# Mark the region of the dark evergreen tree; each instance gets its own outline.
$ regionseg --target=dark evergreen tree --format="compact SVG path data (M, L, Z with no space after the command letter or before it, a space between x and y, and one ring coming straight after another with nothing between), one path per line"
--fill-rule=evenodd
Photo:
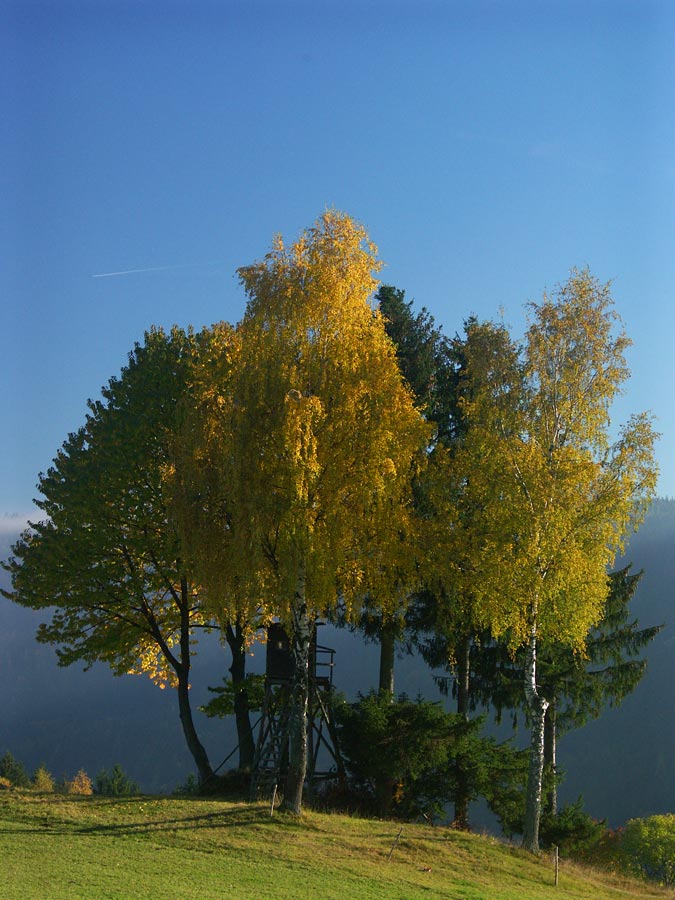
M460 598L451 603L443 585L439 584L417 593L406 617L408 646L416 649L432 669L446 669L449 675L434 677L442 693L453 696L456 712L468 726L471 720L471 713L477 710L473 686L473 669L479 644ZM454 758L454 827L463 830L469 829L469 803L476 798L475 780L471 774L476 768L475 752L483 750L473 743L459 746ZM501 808L503 792L495 795Z
M384 318L386 331L396 348L397 359L401 372L426 420L434 425L432 444L451 439L456 416L454 381L455 371L451 345L426 308L414 314L412 301L405 301L405 291L390 285L381 285L375 297ZM383 617L376 598L366 598L363 615L359 627L368 640L377 641L380 645L379 692L393 699L395 690L394 671L396 648L404 637L405 619L403 611ZM423 485L417 483L416 500L420 507L423 503Z
M451 341L446 338L425 306L416 315L413 311L413 301L405 301L405 291L389 285L382 285L375 296L385 320L385 328L396 349L397 360L403 376L409 385L426 419L435 426L435 440L448 442L452 439L458 418L457 409L456 372L456 349Z
M8 750L0 760L0 778L6 779L13 787L26 788L30 786L30 779L22 763L16 760Z
M423 651L426 643L443 646L443 664L449 664L453 674L453 695L456 701L456 713L477 739L456 743L451 761L455 828L469 828L468 813L470 800L476 796L476 772L485 768L479 759L485 756L487 745L478 739L476 729L470 727L470 695L472 628L461 597L450 603L444 584L429 584L409 600L404 616L382 620L375 605L366 604L361 628L369 639L379 640L381 649L379 687L382 694L394 698L394 661L396 645L404 646L410 651L415 647ZM459 400L459 385L464 365L463 340L458 337L448 340L425 307L415 315L412 302L405 300L405 291L386 284L378 290L377 298L387 332L395 345L400 368L427 420L435 426L429 452L432 459L437 446L451 447L463 428ZM428 500L428 480L417 481L415 496L418 514L425 519L433 519L435 512ZM439 607L438 599L442 596L444 603ZM439 618L439 608L444 614ZM429 470L433 479L432 465Z
M132 796L139 793L139 787L134 781L130 779L119 764L115 764L110 771L103 769L99 772L95 780L94 793L105 796Z
M400 368L427 420L435 426L430 452L432 460L436 446L452 447L462 429L459 385L465 363L463 338L448 339L425 307L415 315L411 302L405 300L405 291L386 285L378 290L377 299L386 321L386 330L395 345ZM383 621L367 605L362 628L371 639L379 639L381 646L379 691L394 696L393 668L396 643L420 650L427 661L442 652L441 666L448 665L452 673L456 713L469 728L471 707L470 693L472 648L475 644L472 627L463 598L449 599L444 584L429 584L411 599L405 614L397 620ZM468 812L470 800L476 795L476 772L480 766L476 759L486 749L475 741L458 743L452 758L453 774L454 827L469 828ZM432 520L436 512L428 501L428 480L420 480L416 486L416 502L419 515ZM434 477L433 464L429 469L430 477ZM467 320L467 329L473 320Z

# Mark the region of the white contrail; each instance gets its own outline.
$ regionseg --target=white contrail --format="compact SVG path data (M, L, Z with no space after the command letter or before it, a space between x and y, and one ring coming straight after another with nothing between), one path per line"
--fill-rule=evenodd
M136 268L128 270L115 271L106 273L92 274L91 278L97 278L121 276L131 274L161 271L180 268L218 265L222 261L213 261L215 262L197 263L177 264L155 267Z

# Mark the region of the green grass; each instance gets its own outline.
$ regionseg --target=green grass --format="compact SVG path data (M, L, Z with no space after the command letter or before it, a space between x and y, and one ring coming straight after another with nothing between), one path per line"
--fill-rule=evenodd
M271 819L268 807L208 799L72 797L5 790L0 795L0 900L269 900L467 900L605 900L675 896L672 892L584 869L562 861L559 888L553 887L553 869L550 857L536 858L493 839L425 826L404 825L400 841L387 861L400 827L397 823L309 812L299 820L277 813Z

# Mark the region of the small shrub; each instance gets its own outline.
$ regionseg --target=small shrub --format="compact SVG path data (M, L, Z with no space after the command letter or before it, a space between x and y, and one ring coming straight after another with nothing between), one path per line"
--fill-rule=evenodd
M627 867L622 852L622 845L624 830L623 826L615 829L606 829L599 842L586 857L593 865L614 873L625 871Z
M220 796L232 799L248 799L250 795L251 774L249 770L231 769L220 774L212 776L198 787L198 794L205 796Z
M621 854L627 868L631 871L668 886L675 885L675 814L657 815L644 819L633 819L626 823L621 842Z
M414 819L421 815L429 817L444 816L444 806L453 799L455 787L455 760L459 752L468 753L469 749L476 750L478 743L472 741L472 726L455 714L445 712L439 704L422 700L413 701L402 695L395 701L372 692L355 703L337 702L334 711L341 750L350 778L350 792L343 800L349 808L386 816L393 814L401 818Z
M33 775L32 784L33 789L39 792L46 793L53 793L55 789L55 782L53 777L44 764L41 764Z
M94 789L94 793L106 796L132 796L139 793L138 785L129 778L119 764L115 764L109 772L103 769L97 775Z
M569 804L561 808L556 815L543 815L540 834L542 846L547 847L558 846L565 855L578 857L591 854L601 840L606 830L606 822L593 820L583 809L583 800L580 796L576 803Z
M523 829L529 751L514 748L510 740L500 743L495 738L484 738L483 743L484 757L485 761L480 770L477 794L484 797L491 811L496 815L505 836L512 838L516 834L521 834Z
M199 792L199 783L194 774L190 773L187 776L184 782L180 784L174 789L173 794L175 796L196 796Z
M9 789L13 788L11 783L8 779L3 776L0 776L0 790Z
M0 760L0 776L8 780L11 786L15 787L26 788L30 787L30 780L24 766L13 757L8 750Z
M93 786L92 781L84 770L80 769L72 780L66 781L65 786L66 793L74 795L91 795L93 792Z

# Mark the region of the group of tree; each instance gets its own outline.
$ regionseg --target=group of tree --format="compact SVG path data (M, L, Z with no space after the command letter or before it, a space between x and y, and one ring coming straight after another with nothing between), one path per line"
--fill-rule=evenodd
M59 663L107 661L116 673L141 672L177 690L181 722L202 783L213 776L189 709L191 647L198 629L219 629L232 654L232 708L236 715L241 767L250 767L254 755L245 672L246 648L261 627L278 618L289 632L293 662L286 808L299 813L307 762L307 714L311 633L317 616L348 624L381 643L380 695L393 701L395 643L416 645L431 664L447 666L457 698L457 714L468 732L470 713L481 706L524 711L532 731L523 837L531 850L538 847L545 760L555 769L555 728L571 726L632 689L644 666L635 656L654 634L628 621L628 601L640 576L609 571L629 532L643 517L655 485L654 435L648 415L635 416L618 432L610 429L610 404L628 376L624 353L629 342L613 309L610 291L585 271L573 271L567 283L529 308L530 324L521 343L502 324L468 319L463 334L448 340L425 309L415 316L402 291L376 283L380 262L363 228L341 213L328 211L290 247L278 238L263 260L238 270L249 301L241 323L191 331L153 329L91 407L84 426L68 438L39 484L44 520L31 525L13 549L11 600L35 608L56 608L37 639L58 645ZM459 741L452 765L456 824L466 827L468 802L475 793L469 742ZM555 804L553 777L548 802Z
M57 781L43 763L37 767L31 779L22 763L15 758L8 750L0 760L0 788L10 788L29 789L44 793L58 792L70 794L85 795L92 794L94 790L91 779L84 770L80 769L72 779L64 778Z

